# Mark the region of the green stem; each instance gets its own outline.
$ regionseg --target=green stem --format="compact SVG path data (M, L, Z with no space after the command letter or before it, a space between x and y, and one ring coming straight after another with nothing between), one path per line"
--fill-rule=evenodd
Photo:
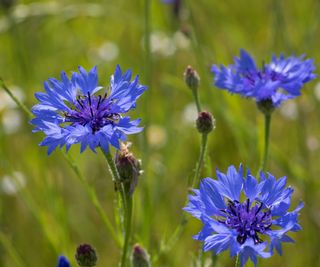
M269 142L270 130L271 118L271 114L265 114L265 122L264 143L264 147L263 156L260 167L260 170L265 171L265 170L267 163L269 151Z
M215 267L217 262L217 256L214 251L213 253L212 251L211 258L211 267Z
M112 156L110 152L106 152L102 149L101 149L107 161L111 175L113 180L116 184L117 189L119 190L123 206L123 211L124 233L124 241L122 251L122 255L121 260L120 267L125 267L127 262L127 257L129 245L131 234L132 209L132 197L129 193L129 190L126 190L124 183L122 181L114 161Z
M80 181L83 185L92 203L96 209L105 225L107 229L110 233L118 246L121 246L121 243L117 234L109 218L105 212L96 194L95 190L88 182L82 174L70 154L68 154L62 151L62 153L64 157Z
M192 182L191 185L192 188L198 188L200 183L200 176L202 168L204 161L207 144L208 136L207 134L202 134L200 152L199 159L197 163L195 174Z
M184 229L188 222L186 214L184 212L181 219L179 224L176 228L166 245L163 246L160 251L159 254L154 257L154 262L158 259L160 254L171 249L173 247L180 237ZM197 188L199 185L200 181L200 177L201 171L204 161L207 144L208 136L207 134L202 134L201 146L200 151L199 159L197 163L196 168L195 174L191 184L192 188ZM188 200L187 198L184 206L186 206ZM189 182L188 187L191 186Z
M8 88L5 84L1 77L0 80L0 86L11 98L25 113L30 119L34 117L31 111L16 97Z
M121 265L119 266L124 267L126 266L128 250L130 241L131 234L132 216L132 196L128 195L126 200L127 204L125 212L125 233L123 249L122 254Z
M112 156L110 152L105 152L101 147L101 150L103 153L107 161L110 173L112 177L112 180L116 183L120 183L121 181L121 179L118 171Z
M205 267L205 254L202 248L202 243L199 249L199 257L200 267Z
M192 92L194 98L198 113L202 112L201 111L201 107L198 95L198 91L197 89L193 89Z
M239 253L236 257L235 267L240 267L240 262Z

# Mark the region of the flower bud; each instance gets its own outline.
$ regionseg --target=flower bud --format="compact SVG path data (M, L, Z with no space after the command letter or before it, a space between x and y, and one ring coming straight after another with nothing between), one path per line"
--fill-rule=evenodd
M192 90L197 90L200 82L200 78L197 72L190 66L188 66L185 71L184 74L185 81L188 87Z
M210 112L205 111L198 113L198 117L196 121L196 126L199 132L203 134L207 134L211 132L215 127L215 120Z
M137 245L134 245L132 255L132 266L135 267L150 267L150 258L146 250L142 248L139 244L135 244Z
M71 266L68 260L65 256L59 256L58 261L57 267L69 267Z
M121 144L121 148L117 153L115 158L115 162L121 179L125 184L126 185L128 185L128 190L127 192L131 195L133 194L134 190L137 185L138 181L138 177L141 173L141 166L140 161L136 159L132 153L130 152L128 148L130 147L131 143L126 143L128 144Z
M270 115L274 110L276 107L274 105L272 100L270 99L267 99L257 102L257 106L260 111L264 114L266 115Z
M76 251L75 258L79 266L84 267L91 267L96 265L97 260L97 256L95 251L90 244L82 244L78 246Z

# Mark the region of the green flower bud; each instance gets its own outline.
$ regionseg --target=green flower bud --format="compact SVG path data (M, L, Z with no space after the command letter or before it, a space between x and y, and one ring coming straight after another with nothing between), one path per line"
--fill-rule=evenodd
M190 66L188 66L185 71L184 74L185 81L188 87L192 90L197 90L200 82L200 78L197 72Z
M117 151L116 157L115 158L115 162L122 182L125 183L125 188L127 188L127 192L131 195L133 194L134 190L137 185L138 181L138 176L142 173L140 161L135 158L133 154L129 151L129 147L131 146L131 142L126 144L121 144L121 149Z
M203 134L207 134L211 132L215 127L215 120L210 112L205 111L198 113L198 117L196 121L196 126L199 132Z
M132 266L135 267L149 267L151 266L150 261L150 257L146 251L146 250L142 248L139 244L135 244L137 245L134 245L132 255Z
M84 267L92 267L96 265L97 260L97 256L95 251L90 244L82 244L78 246L76 251L75 258L79 266Z

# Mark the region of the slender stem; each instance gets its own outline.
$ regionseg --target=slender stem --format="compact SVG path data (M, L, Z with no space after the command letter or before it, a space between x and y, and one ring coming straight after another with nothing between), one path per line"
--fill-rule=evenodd
M123 206L123 210L124 232L124 241L122 251L122 255L121 260L120 267L125 267L127 262L127 257L129 245L131 234L132 210L132 197L129 193L129 188L127 189L122 181L114 161L112 156L110 152L106 152L102 149L101 149L107 161L111 175L113 180L116 184L118 190L119 190Z
M105 152L101 147L101 150L103 153L107 161L112 179L114 182L118 182L118 184L121 180L119 173L117 169L114 161L112 156L110 152Z
M202 243L199 249L199 259L200 267L205 267L205 254L202 248Z
M199 159L197 163L195 174L192 182L191 185L192 188L198 188L200 183L200 176L202 168L204 161L207 144L208 136L207 134L202 134L200 152Z
M215 267L217 262L217 256L214 251L213 253L212 251L211 258L211 267Z
M202 112L201 111L201 107L198 95L198 90L192 90L193 95L196 105L198 113Z
M240 260L239 253L236 257L235 267L240 267Z
M200 179L199 179L201 171L204 161L207 144L208 136L207 134L202 134L202 138L200 152L199 159L197 163L196 168L195 174L191 184L187 184L192 186L192 188L198 187L200 182ZM188 222L186 214L184 213L181 218L180 222L176 228L168 242L161 249L159 253L160 254L171 249L173 247L180 237L184 229ZM156 255L154 261L154 262L158 259L159 255ZM187 198L185 204L186 205L188 201L188 199Z
M11 98L25 113L30 119L33 118L33 115L31 111L16 97L8 88L5 84L1 77L0 78L0 86Z
M121 263L120 267L124 267L126 266L128 250L130 241L131 234L132 216L132 209L133 203L132 196L128 195L127 196L127 201L126 199L127 204L125 212L125 233L123 249Z
M271 114L265 114L265 122L264 143L264 147L263 156L260 167L260 170L265 171L265 170L267 163L269 151L269 140L270 130L271 118Z
M101 150L103 153L107 161L110 173L114 182L116 186L117 190L119 190L123 207L124 215L124 220L125 220L127 205L127 198L125 192L125 190L118 171L112 156L110 153L111 152L105 152L101 147Z
M85 178L80 171L78 167L75 163L72 157L68 154L62 151L62 153L64 157L80 181L83 185L92 203L98 212L102 220L118 246L121 246L121 243L117 234L109 218L105 212L96 194L95 190L88 182Z

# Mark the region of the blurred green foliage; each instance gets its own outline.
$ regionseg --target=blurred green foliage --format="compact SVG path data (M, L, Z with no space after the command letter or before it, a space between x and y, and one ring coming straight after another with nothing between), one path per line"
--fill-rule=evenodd
M147 55L145 47L145 0L74 1L68 0L35 2L18 0L14 6L0 9L0 75L14 92L24 96L23 101L29 107L35 104L34 92L43 90L43 81L50 77L58 77L63 69L69 74L81 65L88 69L95 65L99 68L100 85L107 85L117 63L124 69L131 68L150 89L139 99L137 109L130 115L141 118L146 128L144 133L130 138L135 154L143 159L144 173L135 192L134 241L142 244L155 259L163 242L169 238L180 220L187 193L187 180L193 175L199 151L200 138L195 128L191 91L185 86L182 75L187 65L191 64L201 76L200 97L203 106L214 114L217 128L209 137L208 155L202 176L213 176L217 167L224 172L230 164L249 166L254 174L259 166L263 136L263 117L250 100L231 95L212 86L210 64L229 64L242 47L252 53L259 63L270 59L272 53L303 54L320 62L320 30L319 26L320 0L221 1L213 0L184 1L179 16L175 16L170 6L155 0L150 1L151 57ZM0 91L0 266L9 267L54 266L58 255L63 254L72 259L78 243L86 242L95 246L99 256L98 266L116 266L121 254L81 183L58 150L48 158L45 148L37 146L44 135L31 133L32 128L25 114L8 102L5 94ZM261 261L261 266L320 266L318 245L320 240L320 183L318 178L320 157L320 90L316 80L304 87L302 96L286 104L274 113L271 128L270 160L268 168L276 177L287 176L289 182L295 189L295 204L302 198L306 204L301 216L303 230L295 235L296 244L284 245L284 255ZM108 215L112 218L116 209L114 188L102 155L87 151L80 155L78 146L74 146L70 152L89 184L95 188L97 195ZM191 238L202 226L194 219L190 219L185 231L171 250L160 254L153 266L189 266L199 247L199 243ZM218 266L234 266L226 252L218 260Z

